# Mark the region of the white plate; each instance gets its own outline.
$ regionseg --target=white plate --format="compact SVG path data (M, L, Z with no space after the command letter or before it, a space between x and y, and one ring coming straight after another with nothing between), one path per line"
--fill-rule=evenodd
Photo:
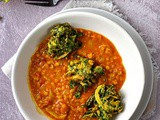
M121 91L124 95L125 96L123 100L125 103L125 107L124 112L120 114L117 116L117 120L128 120L132 115L138 106L141 99L144 87L145 80L144 79L145 75L144 74L144 69L142 59L137 47L130 36L129 36L127 32L120 27L120 26L108 19L99 15L94 14L85 12L67 12L65 13L58 14L55 16L50 18L39 24L36 28L31 31L22 43L19 48L17 52L17 59L16 57L15 63L13 67L12 82L12 88L14 97L17 104L22 114L25 118L25 119L38 120L45 120L46 118L47 117L41 115L37 112L34 104L31 99L30 93L28 87L27 79L28 71L28 67L29 61L36 48L37 45L43 40L47 33L49 28L54 24L63 22L67 22L71 23L71 25L75 27L89 29L101 34L105 36L110 39L117 49L121 56L127 73L126 76L126 80L121 90Z
M145 84L143 93L142 98L136 110L130 119L131 120L136 120L140 118L146 108L151 96L153 85L153 70L152 63L151 59L150 54L143 40L134 28L124 20L111 13L100 9L92 8L72 8L74 9L70 9L62 11L62 12L79 11L84 12L88 12L100 15L109 19L115 22L128 32L128 33L132 38L139 50L143 61L145 72ZM50 16L53 17L54 15ZM58 12L57 14L59 14Z

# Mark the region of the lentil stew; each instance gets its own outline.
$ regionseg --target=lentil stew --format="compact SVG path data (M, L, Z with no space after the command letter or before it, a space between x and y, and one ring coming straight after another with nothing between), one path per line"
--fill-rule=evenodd
M60 59L55 59L47 53L47 44L50 38L48 37L42 41L33 55L32 55L29 67L29 84L32 96L38 108L50 118L54 120L81 120L88 108L82 107L86 102L94 93L97 87L102 84L109 85L114 85L117 92L120 90L125 80L126 74L125 68L124 68L121 57L113 44L104 36L99 34L92 31L79 28L77 28L76 31L83 33L83 35L77 39L82 43L82 46L77 50L68 55L68 58ZM100 65L104 70L104 74L98 77L96 83L90 87L82 94L80 98L77 99L74 94L77 89L71 89L69 84L70 80L66 75L69 62L74 59L74 54L90 59L94 60L96 65ZM97 120L97 118L84 118L87 120Z

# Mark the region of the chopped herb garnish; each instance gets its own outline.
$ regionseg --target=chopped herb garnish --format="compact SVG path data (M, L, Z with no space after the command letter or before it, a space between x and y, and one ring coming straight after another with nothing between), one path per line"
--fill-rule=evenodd
M80 92L76 92L75 95L75 96L77 99L80 98L81 94Z
M50 36L48 44L48 54L52 56L56 59L60 59L68 56L68 54L77 49L81 47L81 42L76 39L81 36L82 36L82 33L76 31L71 25L67 23L62 23L64 24L58 24L54 26L53 27L50 31Z
M115 89L114 85L107 86L105 85L100 85L100 87L99 85L95 91L95 95L94 93L87 101L87 102L82 106L87 108L87 110L83 116L83 118L98 118L98 120L110 120L113 116L114 115L115 115L123 111L124 107L121 101L121 97L115 90Z
M69 76L70 82L70 88L75 88L77 86L76 92L75 95L76 98L79 98L81 96L82 92L86 92L89 87L95 83L96 83L97 76L98 77L104 72L102 67L100 66L96 66L94 65L94 61L87 58L83 58L83 57L78 56L77 55L76 60L74 60L70 61L68 66L68 70L66 74ZM78 94L78 97L77 96Z

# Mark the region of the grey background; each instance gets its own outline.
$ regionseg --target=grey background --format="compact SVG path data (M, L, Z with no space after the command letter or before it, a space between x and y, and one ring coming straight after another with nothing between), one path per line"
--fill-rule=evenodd
M53 7L44 7L25 5L23 1L21 0L11 0L11 2L7 4L3 5L5 4L0 3L0 16L4 17L0 20L0 67L2 67L5 62L12 56L13 56L22 41L29 32L39 23L47 17L59 11L67 4L69 0L62 0L57 6ZM135 27L139 29L142 33L147 35L147 40L152 44L150 44L153 49L153 55L159 66L160 64L160 1L158 0L114 0L120 9L121 12L125 14L128 18L129 22ZM0 120L23 120L23 118L18 109L13 98L13 97L11 89L11 82L0 70ZM148 120L160 120L160 95L159 97L160 92L160 88L158 85L157 106L155 111L156 113ZM160 83L158 80L158 84L160 85Z

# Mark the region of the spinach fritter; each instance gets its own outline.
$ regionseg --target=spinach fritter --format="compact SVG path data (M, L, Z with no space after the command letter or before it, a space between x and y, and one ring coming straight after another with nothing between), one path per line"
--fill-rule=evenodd
M109 120L111 119L113 115L117 114L123 111L124 107L121 101L121 96L115 91L115 87L113 85L107 86L103 84L103 85L98 86L96 90L95 91L94 95L91 96L87 101L87 102L82 106L87 108L87 112L84 114L83 118L98 118L98 120Z
M54 26L53 27L50 31L50 36L48 44L48 54L52 56L56 59L61 59L65 57L67 57L68 54L77 49L81 47L81 42L76 39L81 36L82 36L82 33L76 31L71 25L67 23L62 23L64 24L58 24Z
M73 88L77 86L77 89L75 95L76 98L80 98L80 97L82 93L82 92L86 92L86 90L87 90L89 86L94 85L92 84L96 83L97 79L100 75L104 73L103 68L100 66L95 66L94 61L90 59L81 57L79 56L77 56L77 59L70 61L68 66L67 73L68 77L69 75L70 83L70 88Z

